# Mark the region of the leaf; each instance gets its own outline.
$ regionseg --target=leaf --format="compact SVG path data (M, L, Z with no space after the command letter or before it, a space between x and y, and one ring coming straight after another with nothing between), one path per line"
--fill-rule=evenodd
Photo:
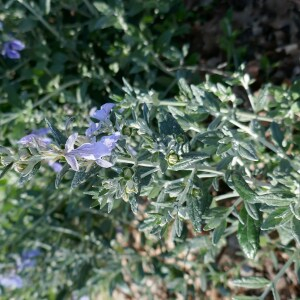
M292 229L292 233L297 242L300 244L300 222L297 218L293 217L292 221L292 225L291 227Z
M215 228L213 233L212 240L213 244L216 245L218 243L222 236L225 231L227 223L225 219L223 219L220 224L217 228Z
M184 94L188 99L192 99L193 95L191 89L184 78L180 78L178 82L178 84L179 88L183 95Z
M138 205L136 197L136 195L133 196L129 198L129 202L131 206L131 209L134 214L136 214L138 210Z
M180 237L182 232L183 227L183 223L182 222L178 216L179 215L177 215L174 222L175 230L177 236Z
M247 202L244 202L244 204L248 214L249 215L255 220L259 220L260 218L260 214L256 205L259 205L257 204L251 204Z
M0 146L0 154L12 155L10 154L12 154L10 150L2 146Z
M72 190L73 189L77 187L84 182L91 176L96 174L100 168L97 166L96 166L91 169L91 170L87 172L85 171L81 171L75 172L71 185Z
M203 197L199 197L197 198L189 194L187 196L187 201L186 199L187 204L188 214L191 221L196 232L202 232L202 229L203 215L206 210L210 205L211 202L211 198L209 194L204 195Z
M284 138L284 135L280 128L279 124L275 123L277 122L272 122L270 126L271 131L272 135L272 139L273 139L275 143L281 147L282 147L282 143Z
M12 161L11 163L4 167L4 168L0 174L0 179L4 177L4 176L12 167L14 163Z
M259 160L256 153L254 148L251 144L245 143L239 143L238 150L239 155L244 158L253 161L257 161Z
M219 171L223 169L226 169L231 162L232 162L233 158L232 156L227 156L223 158L216 166L216 170Z
M56 190L59 186L63 176L65 175L70 168L68 164L65 164L61 170L61 171L56 174L55 185Z
M50 129L53 137L56 142L60 145L65 145L67 139L64 134L61 133L47 118L45 120L47 124L47 125Z
M150 118L149 109L146 104L145 102L143 105L143 117L146 122L149 127L150 125Z
M217 129L219 125L220 125L222 120L222 116L218 116L209 124L207 129L210 131Z
M238 228L237 237L242 250L247 257L253 260L259 247L259 239L260 229L259 224L260 222L253 219L248 215L246 210L244 206L240 212L240 216L244 223L244 224L239 223Z
M184 134L184 132L175 118L168 112L163 112L165 113L161 114L162 120L163 121L159 122L159 130L161 135L175 135Z
M199 152L197 153L190 153L189 155L183 156L183 158L169 169L176 171L182 170L185 170L189 168L193 168L195 165L197 163L209 157L209 156L207 153L203 152Z
M295 204L297 203L293 203L289 205L290 209L295 217L300 221L300 203L298 204L299 203Z
M247 201L250 203L255 203L254 200L256 196L256 194L249 186L244 179L240 173L236 172L234 172L231 177L232 179L233 184L236 191L240 196L243 200Z
M256 289L265 288L270 282L269 280L263 277L246 277L244 278L233 280L233 285L239 287L241 287L249 289Z
M264 221L261 226L261 230L270 230L274 229L279 226L283 219L283 212L284 212L288 211L284 208L279 208L277 209L271 213L269 215Z
M291 195L287 195L282 193L267 193L269 194L257 195L255 196L254 201L259 203L266 204L270 206L287 206L296 201L297 201L297 198L293 197L287 197Z
M20 181L19 181L21 185L25 183L31 179L38 171L41 165L41 162L37 162L39 163L36 163L28 173L20 178Z
M191 85L191 89L193 94L200 105L204 106L205 110L209 112L213 111L216 112L220 110L219 101L219 99L212 93L205 91L201 90L201 89L194 85Z

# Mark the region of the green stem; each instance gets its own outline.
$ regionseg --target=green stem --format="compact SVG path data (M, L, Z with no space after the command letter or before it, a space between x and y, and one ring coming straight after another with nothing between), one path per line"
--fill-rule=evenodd
M271 290L273 286L275 287L280 278L283 276L286 271L290 266L291 265L298 254L298 251L295 251L295 252L284 265L274 278L269 284L268 287L267 287L259 298L259 300L264 300L267 295Z
M26 1L22 0L17 0L17 2L19 2L21 4L33 14L48 30L61 42L64 42L64 40L56 30L48 24L48 22L43 18L41 13L35 11Z
M58 94L62 91L70 87L79 83L80 83L80 80L77 79L64 84L59 88L43 97L35 103L33 105L30 109L33 109L37 107L46 102L53 97ZM22 114L24 114L24 111L20 112L15 114L9 118L0 122L0 126L1 126L17 118Z
M300 168L296 166L290 158L280 149L276 148L273 144L269 142L265 139L254 132L247 126L244 125L234 120L230 119L228 121L232 124L243 130L244 132L248 134L252 137L257 141L264 145L267 148L271 150L275 153L276 153L278 157L288 160L294 170L298 173L300 173Z
M247 119L244 121L249 121L255 119L261 121L270 122L270 123L274 121L274 118L264 116L260 116L255 114L246 112L244 111L236 110L235 113L238 117L243 117ZM189 105L191 103L185 102L179 102L163 100L161 101L159 101L159 105L162 106L170 106L185 107ZM229 110L225 109L221 109L220 112L224 114L230 113L229 112Z

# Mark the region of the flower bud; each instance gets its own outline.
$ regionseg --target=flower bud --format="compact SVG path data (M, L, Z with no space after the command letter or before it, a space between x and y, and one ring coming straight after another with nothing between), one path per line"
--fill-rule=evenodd
M172 152L168 154L166 158L167 158L167 163L168 161L169 166L173 166L174 165L178 162L180 158L179 157L175 152Z
M27 164L21 163L20 162L16 164L15 167L15 171L19 173L23 172L26 168L27 166Z
M125 168L123 171L123 177L127 180L131 179L133 175L133 171L129 168Z
M128 182L127 180L125 191L128 194L136 193L137 192L137 188L134 182L135 181L130 180Z
M122 129L122 134L127 136L131 136L132 132L132 129L130 127L126 126L125 125Z

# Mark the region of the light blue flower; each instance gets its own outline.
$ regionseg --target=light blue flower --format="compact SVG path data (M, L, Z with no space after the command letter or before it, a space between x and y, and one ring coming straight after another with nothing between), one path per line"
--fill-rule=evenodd
M40 255L41 255L41 251L38 249L31 249L29 250L24 250L22 253L21 257L21 261L17 264L18 270L22 270L21 271L27 268L34 267L36 264L36 257Z
M74 145L78 135L77 133L72 134L68 139L65 146L66 153L65 156L66 160L73 170L77 171L79 170L79 166L76 158L80 158L82 159L95 161L99 165L104 168L108 168L112 166L112 163L108 162L102 158L106 156L110 156L113 149L115 148L116 144L120 137L120 133L118 131L112 135L103 137L97 142L85 143L78 147L79 148L74 149Z
M4 43L3 46L2 52L1 52L4 57L7 57L11 59L18 59L20 58L20 54L19 51L22 51L25 47L24 43L19 40L15 39L11 39L11 40Z
M100 121L106 121L109 117L109 115L112 109L115 105L116 104L111 103L107 103L103 105L102 105L100 110L97 110L92 114L92 118L96 119Z
M94 119L98 120L100 122L94 123L96 122L91 122L90 121L89 126L85 133L87 135L85 136L91 137L95 132L101 128L101 125L109 120L109 116L112 109L115 105L116 104L111 103L107 103L103 105L102 105L100 110L97 110L91 114L91 117Z
M4 287L12 289L21 288L23 287L23 279L18 275L12 274L10 275L0 275L0 285Z
M46 147L48 145L52 142L52 139L46 136L49 132L49 129L47 128L42 128L33 131L28 135L27 135L20 139L17 143L26 146L33 146L37 145L42 147Z
M54 171L55 173L59 173L62 169L63 168L62 164L61 164L57 162L49 161L48 164Z

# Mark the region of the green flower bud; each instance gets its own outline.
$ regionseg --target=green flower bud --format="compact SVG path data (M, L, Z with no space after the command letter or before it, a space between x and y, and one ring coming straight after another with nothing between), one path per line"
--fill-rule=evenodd
M170 167L171 166L172 166L176 164L180 159L178 155L174 152L170 153L167 156L167 161Z
M132 129L130 127L124 126L122 129L122 134L124 135L131 136L132 132Z
M124 179L128 180L132 178L133 175L133 171L129 168L125 168L123 171L123 175Z
M126 192L128 194L136 193L137 191L136 185L135 185L134 181L130 180L126 183L125 193Z

